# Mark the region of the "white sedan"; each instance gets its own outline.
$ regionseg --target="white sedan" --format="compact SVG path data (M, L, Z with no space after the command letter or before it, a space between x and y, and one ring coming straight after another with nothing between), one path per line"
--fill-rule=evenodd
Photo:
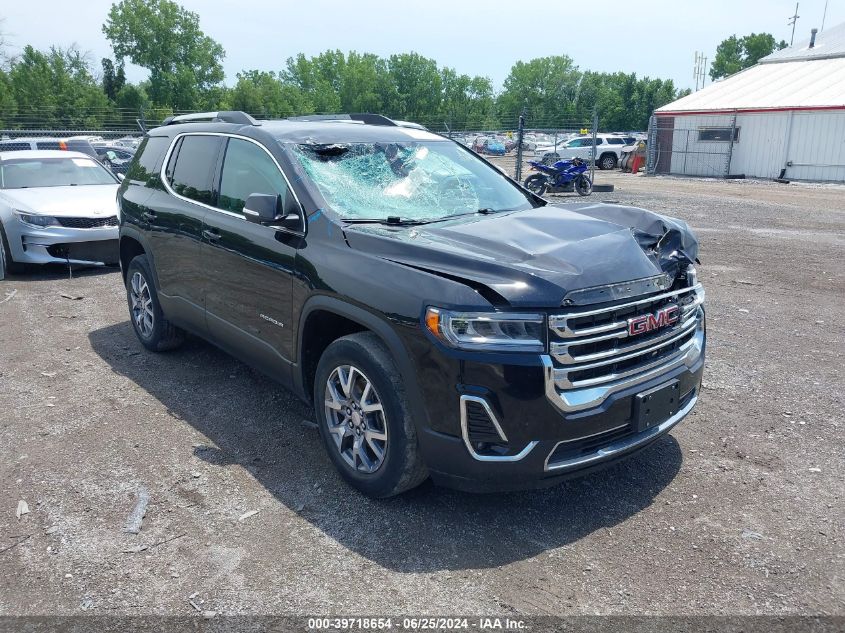
M0 279L23 264L67 263L72 264L117 264L119 259L116 194L120 181L101 164L83 153L64 151L36 150L0 152Z

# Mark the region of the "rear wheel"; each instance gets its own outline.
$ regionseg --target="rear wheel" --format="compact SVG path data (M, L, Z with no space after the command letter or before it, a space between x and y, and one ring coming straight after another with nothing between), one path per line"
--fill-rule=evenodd
M534 174L527 177L524 183L525 188L537 195L541 196L545 193L547 186L547 178L541 174Z
M368 331L343 337L333 342L322 355L315 375L314 400L320 433L330 458L343 477L350 485L369 496L379 498L393 496L419 485L428 475L419 453L415 430L399 372L389 352L377 336Z
M168 321L162 312L148 261L146 255L139 255L132 259L127 269L126 281L127 297L132 325L135 332L141 343L151 351L160 352L178 348L184 341L184 332Z
M605 154L600 157L599 164L600 169L605 170L611 170L615 168L617 163L617 157L613 154Z

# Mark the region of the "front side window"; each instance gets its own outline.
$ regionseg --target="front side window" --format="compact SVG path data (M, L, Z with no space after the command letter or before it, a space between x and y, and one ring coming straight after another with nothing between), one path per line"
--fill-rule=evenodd
M615 145L624 145L626 141L622 138L612 137L607 139L608 143L608 144Z
M330 207L344 219L362 219L385 220L390 217L406 220L431 221L488 209L493 211L529 209L535 205L502 174L457 144L449 141L404 142L364 143L296 146L295 155Z
M253 193L278 195L282 195L282 205L288 193L287 183L275 163L265 150L253 142L233 138L228 141L222 172L217 206L224 210L242 214L247 197Z
M204 204L211 205L213 201L212 180L217 160L221 140L219 136L205 135L190 135L182 138L175 161L171 159L172 169L168 165L168 173L171 188L179 195Z
M68 157L70 158L35 158L4 160L0 163L0 189L10 189L67 186L113 185L118 182L113 175L100 164L89 158Z
M580 139L575 139L571 141L567 144L567 147L572 148L578 148L583 147L592 146L592 139L586 138L578 138Z

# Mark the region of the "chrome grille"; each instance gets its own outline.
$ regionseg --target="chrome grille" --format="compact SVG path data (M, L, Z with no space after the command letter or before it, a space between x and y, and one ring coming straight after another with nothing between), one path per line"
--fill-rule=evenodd
M562 408L573 410L597 404L612 391L645 380L689 361L695 346L701 344L703 289L699 283L693 286L659 293L636 300L603 307L576 310L550 316L550 354L548 368L554 391L566 404ZM673 305L679 306L679 318L675 323L644 334L629 335L628 320L635 317L653 314L659 310Z
M96 228L109 227L118 225L118 220L116 216L111 216L100 218L74 217L57 217L56 219L61 226L68 228L87 229Z

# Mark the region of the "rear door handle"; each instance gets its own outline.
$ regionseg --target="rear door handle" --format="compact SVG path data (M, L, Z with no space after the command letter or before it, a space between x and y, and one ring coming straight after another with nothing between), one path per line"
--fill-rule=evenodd
M202 237L212 243L218 242L221 238L221 234L218 231L214 230L204 229L202 232Z

